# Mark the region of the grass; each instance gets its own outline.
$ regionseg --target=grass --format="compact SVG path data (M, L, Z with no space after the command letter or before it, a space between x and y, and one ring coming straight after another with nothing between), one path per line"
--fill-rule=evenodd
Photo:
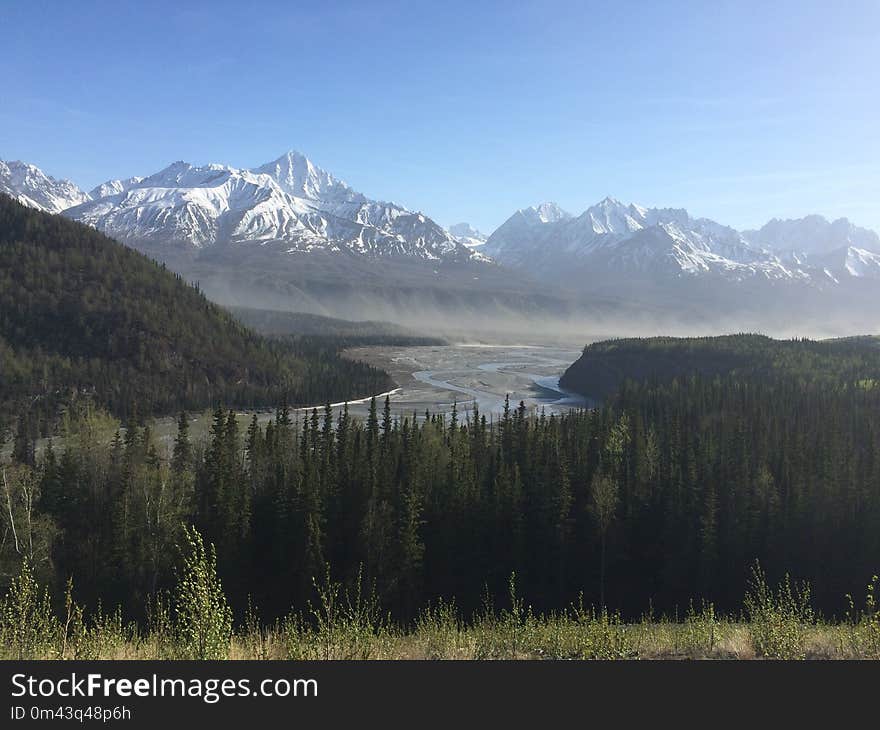
M666 619L654 622L625 624L598 619L583 623L557 618L540 618L522 627L521 642L514 647L507 629L483 624L461 624L458 619L429 626L423 624L408 631L391 626L364 634L340 630L331 641L300 625L283 622L266 630L238 632L231 638L227 658L231 660L488 660L496 659L549 660L745 660L760 659L748 622L719 620L720 639L710 650L704 643L695 643L685 624ZM58 642L46 642L24 658L126 660L183 659L175 645L154 634L141 634L134 625L111 625L91 629L86 640L62 650ZM852 646L846 626L818 624L807 633L801 658L815 660L878 659ZM18 659L5 646L0 659Z
M70 583L60 615L53 612L49 594L38 586L27 562L0 604L0 659L176 659L347 660L402 659L452 660L853 659L880 659L880 616L875 595L880 582L875 575L868 585L863 609L849 596L850 613L839 623L818 618L811 609L809 585L793 583L787 575L777 586L771 586L756 563L744 599L744 613L737 617L720 616L711 602L691 603L682 618L658 617L648 610L638 622L625 622L617 612L585 606L581 598L565 610L538 615L517 592L515 575L511 575L505 607L497 608L487 596L482 609L466 620L453 601L441 601L424 609L410 626L399 625L381 607L377 595L359 579L348 588L332 580L329 572L315 584L316 601L305 608L267 626L251 604L236 629L215 571L212 546L204 547L197 533L190 533L191 551L175 595L152 599L145 626L124 621L119 611L106 612L99 607L88 614L74 602Z

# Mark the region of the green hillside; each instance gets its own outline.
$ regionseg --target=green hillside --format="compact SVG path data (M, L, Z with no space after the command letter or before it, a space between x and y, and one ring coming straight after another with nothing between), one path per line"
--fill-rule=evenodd
M148 415L209 406L218 401L240 407L275 405L285 397L292 403L318 403L387 390L390 382L385 373L305 344L272 342L252 332L193 287L152 260L83 225L21 206L10 198L0 195L0 416L26 409L46 418L73 395L91 397L96 404L123 418L133 414Z

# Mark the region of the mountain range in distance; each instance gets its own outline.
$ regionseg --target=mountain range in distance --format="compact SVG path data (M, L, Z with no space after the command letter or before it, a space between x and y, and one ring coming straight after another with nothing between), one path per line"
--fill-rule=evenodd
M56 180L26 162L0 162L0 191L29 206L85 223L162 261L187 278L197 280L209 296L223 304L302 311L351 319L386 319L408 324L468 321L476 327L543 321L568 322L582 330L584 319L607 331L662 327L747 329L836 334L880 325L880 237L843 219L830 222L817 214L794 220L772 220L758 230L741 231L677 208L648 208L607 198L575 217L551 202L519 210L488 236L461 222L446 229L426 215L393 203L368 198L295 151L275 160L247 170L218 164L194 165L179 161L149 175L107 181L87 193L68 180Z
M471 248L477 248L485 243L489 239L487 235L472 227L469 223L463 222L451 225L448 229L450 233L467 246Z
M481 251L501 263L511 266L546 271L559 275L569 273L605 276L616 271L626 271L633 275L705 276L739 282L754 277L780 281L795 281L822 286L838 284L845 278L880 278L880 238L875 232L855 226L845 219L829 222L818 214L797 220L772 220L759 230L741 232L708 219L691 217L685 209L646 208L633 204L627 205L608 197L575 218L551 202L516 212L489 237Z

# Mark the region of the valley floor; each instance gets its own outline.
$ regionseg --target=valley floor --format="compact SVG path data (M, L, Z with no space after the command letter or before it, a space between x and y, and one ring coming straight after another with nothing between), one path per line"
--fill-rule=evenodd
M391 396L392 413L401 416L423 414L427 409L433 413L449 413L454 404L461 415L477 407L486 418L498 417L502 412L507 394L514 409L522 400L530 411L561 412L587 405L581 396L559 389L559 377L580 355L580 350L567 345L499 344L458 343L446 346L418 347L364 347L347 350L346 356L363 361L387 371L401 388ZM366 416L368 402L350 409L354 415Z
M372 346L352 348L344 352L344 357L365 362L388 372L398 387L386 393L375 393L378 402L389 396L393 415L402 418L416 413L420 417L427 411L448 414L455 405L462 419L477 405L481 414L497 420L503 409L505 396L509 394L511 409L523 401L531 412L559 413L589 405L583 397L559 388L559 377L580 355L582 351L568 344L493 344L461 343L442 346ZM161 450L170 454L177 431L177 416L164 416L151 421L153 434ZM214 411L208 410L190 414L190 435L194 442L201 443L207 439ZM370 400L368 396L349 401L349 411L355 418L367 418ZM274 409L256 411L258 422L263 426L275 417ZM322 411L323 403L292 409L294 418L317 408ZM242 411L237 415L242 432L247 428L253 413ZM0 446L0 459L9 457L11 442ZM63 450L63 438L52 437L53 447L59 452ZM109 427L104 439L109 442L114 437L115 427ZM38 439L37 452L42 453L48 439ZM336 413L341 409L342 404L332 404Z

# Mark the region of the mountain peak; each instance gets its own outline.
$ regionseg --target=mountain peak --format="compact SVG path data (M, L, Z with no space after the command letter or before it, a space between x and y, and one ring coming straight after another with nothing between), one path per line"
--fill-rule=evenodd
M553 223L572 217L558 205L553 201L549 201L518 211L525 217L532 222L544 224Z
M58 213L67 208L89 200L89 195L69 180L63 179L56 179L46 174L37 166L18 160L8 162L0 161L0 192L5 193L27 206L51 213Z
M331 200L339 202L363 202L365 198L351 188L343 181L336 178L326 171L313 163L309 158L292 148L276 159L251 170L256 173L267 174L274 179L285 192L295 197L313 200Z
M272 162L276 162L302 160L306 162L310 162L307 156L296 149L290 148Z
M615 198L608 196L586 210L582 217L595 234L613 234L632 233L642 229L647 223L647 210L638 206L632 205L627 206Z
M822 215L812 214L799 219L772 219L759 230L745 232L745 236L751 243L782 252L798 252L802 254L821 254L850 247L850 246L880 254L880 238L876 232L854 225L846 218L839 218L830 222Z
M488 237L484 234L466 222L456 223L448 227L449 233L462 243L470 248L475 248L481 246L485 243Z
M241 169L217 163L195 165L179 160L145 178L136 177L125 180L111 180L95 188L93 196L56 208L71 218L94 227L122 241L152 251L182 244L205 250L217 244L256 242L275 247L280 255L315 251L337 253L345 250L369 257L403 256L425 260L448 261L480 261L484 259L423 214L411 212L393 204L367 199L292 149L275 160L256 169Z
M142 182L144 178L139 176L135 176L125 179L110 179L98 185L89 192L89 196L95 200L106 197L123 193Z

